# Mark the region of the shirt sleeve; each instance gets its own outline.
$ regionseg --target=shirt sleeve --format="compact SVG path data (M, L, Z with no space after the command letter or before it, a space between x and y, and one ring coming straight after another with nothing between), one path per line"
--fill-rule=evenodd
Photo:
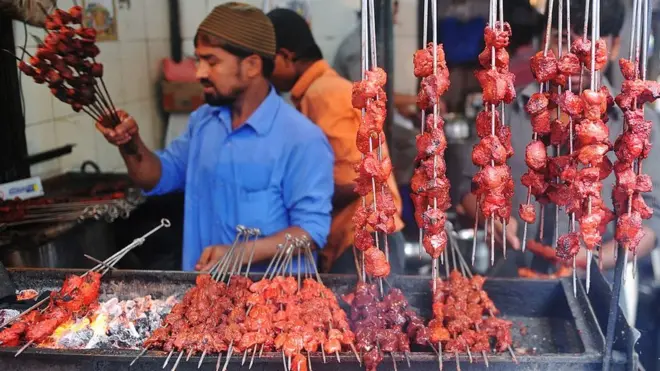
M190 143L192 136L192 123L196 113L192 113L189 123L186 129L179 137L172 141L168 147L163 150L155 152L160 161L161 165L161 176L158 184L151 190L144 193L148 196L161 195L184 189L186 178L186 171L188 162Z
M331 220L332 198L334 190L333 175L333 153L325 136L319 133L319 135L306 141L296 144L289 157L283 183L283 195L284 203L289 212L290 225L300 227L308 233L319 248L325 247L329 232Z

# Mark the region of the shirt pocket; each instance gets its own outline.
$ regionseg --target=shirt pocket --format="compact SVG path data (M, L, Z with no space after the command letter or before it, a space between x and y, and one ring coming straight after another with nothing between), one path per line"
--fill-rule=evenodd
M235 179L238 199L236 201L237 209L238 223L250 228L261 228L268 223L268 219L274 203L275 188L272 184L272 175L273 171L272 166L260 163L236 163Z

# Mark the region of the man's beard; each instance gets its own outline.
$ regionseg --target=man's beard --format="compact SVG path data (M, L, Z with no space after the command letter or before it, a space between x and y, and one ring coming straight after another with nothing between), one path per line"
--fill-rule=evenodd
M237 98L236 96L223 96L216 93L205 93L204 96L205 102L211 106L219 107L224 106L233 105Z
M218 107L223 106L233 105L239 96L243 93L245 89L238 87L234 88L229 95L220 94L213 84L208 80L202 80L201 82L203 86L208 87L213 87L214 93L204 93L204 98L206 103L212 106Z

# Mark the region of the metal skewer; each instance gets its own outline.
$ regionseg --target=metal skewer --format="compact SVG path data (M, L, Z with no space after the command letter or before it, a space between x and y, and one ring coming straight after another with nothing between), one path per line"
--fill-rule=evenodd
M174 352L174 349L172 349L169 353L164 362L162 369L165 369L171 358Z
M218 355L216 363L216 366L215 371L219 371L220 369L221 362L222 358L222 353L221 351Z
M226 360L223 367L222 371L227 371L228 364L230 360L233 353L233 346L234 340L232 339L229 346L227 355Z
M172 369L172 371L175 371L178 366L185 351L183 350L181 350L179 355Z
M148 350L147 346L146 348L145 346L140 353L135 357L129 365L129 367L134 365L138 359L142 357Z
M200 369L203 363L205 357L207 353L207 350L205 349L202 354L198 363L198 367L196 368Z
M251 358L248 369L249 368L250 369L252 368L256 353L257 353L257 348L258 344L255 344L255 345L253 349ZM262 342L262 346L263 348L263 344Z

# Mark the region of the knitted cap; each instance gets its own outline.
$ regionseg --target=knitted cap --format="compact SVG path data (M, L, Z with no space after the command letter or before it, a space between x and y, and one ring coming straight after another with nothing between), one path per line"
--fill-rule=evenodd
M276 51L276 47L275 32L272 23L262 10L247 4L235 2L230 2L225 4L215 7L199 26L198 30L220 39L231 46L247 50L264 57L270 58L274 58Z

